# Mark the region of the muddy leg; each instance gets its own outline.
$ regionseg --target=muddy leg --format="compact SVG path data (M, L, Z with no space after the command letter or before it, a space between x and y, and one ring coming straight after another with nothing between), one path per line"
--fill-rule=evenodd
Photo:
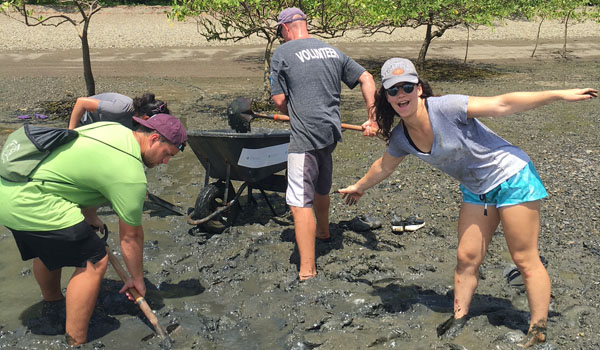
M467 203L463 203L460 210L458 228L458 240L457 263L454 280L454 317L457 319L467 316L472 297L478 285L478 270L486 254L490 242L494 232L498 226L499 220L498 212L494 206L488 207L488 216L483 216L483 206Z
M526 290L531 314L531 321L528 336L533 333L537 342L545 342L545 332L550 300L550 280L546 270L540 259L538 249L540 201L534 201L500 209L502 223L504 228L506 241L513 260L521 273Z
M330 238L329 227L329 215L330 199L329 195L322 195L315 193L314 204L314 213L315 211L317 230L316 237L320 239L326 239Z
M64 299L61 289L61 273L62 269L49 270L43 262L39 258L35 258L33 262L33 268L34 276L41 290L44 301L56 301Z
M305 280L316 276L315 251L316 223L314 215L313 208L305 208L290 206L294 218L295 234L297 244L300 256L300 263L299 280Z
M97 297L99 292L100 282L106 271L108 263L108 256L106 256L94 265L88 261L86 268L76 268L76 269L67 287L66 300L66 313L67 317L66 324L66 334L68 345L78 345L87 342L87 333L91 316L93 312Z

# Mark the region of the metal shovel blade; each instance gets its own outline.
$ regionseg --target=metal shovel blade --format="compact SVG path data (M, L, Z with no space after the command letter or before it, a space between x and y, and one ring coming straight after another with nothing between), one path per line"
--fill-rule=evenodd
M154 203L161 207L170 211L175 214L180 216L184 216L183 209L157 196L152 194L149 192L147 192L147 198Z
M252 100L247 98L242 97L238 97L229 105L227 110L228 122L229 126L234 130L239 133L245 133L250 132L251 128L250 126L250 122L253 118L252 114L251 105Z

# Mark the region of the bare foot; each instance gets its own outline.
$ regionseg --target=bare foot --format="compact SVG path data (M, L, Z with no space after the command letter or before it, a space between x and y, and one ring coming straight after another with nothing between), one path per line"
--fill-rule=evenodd
M317 276L317 273L313 273L315 274L305 275L299 274L299 281L305 281L309 279L313 278Z
M331 240L331 236L329 235L318 235L317 234L316 239L321 241L324 242L330 242Z
M540 321L532 326L525 337L517 344L520 347L527 348L545 342L546 338L546 321Z

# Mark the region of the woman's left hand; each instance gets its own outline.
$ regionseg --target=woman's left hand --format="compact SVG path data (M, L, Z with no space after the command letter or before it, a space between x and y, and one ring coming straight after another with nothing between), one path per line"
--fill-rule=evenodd
M563 100L568 101L578 101L590 99L598 97L598 89L586 88L584 89L574 89L562 90L561 96Z

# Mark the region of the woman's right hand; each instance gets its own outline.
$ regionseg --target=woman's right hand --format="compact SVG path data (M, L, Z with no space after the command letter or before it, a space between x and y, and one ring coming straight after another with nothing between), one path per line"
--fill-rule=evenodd
M353 205L357 203L364 193L364 191L359 191L356 185L352 185L342 189L338 190L339 193L342 194L342 199L345 199L346 204L351 205Z

